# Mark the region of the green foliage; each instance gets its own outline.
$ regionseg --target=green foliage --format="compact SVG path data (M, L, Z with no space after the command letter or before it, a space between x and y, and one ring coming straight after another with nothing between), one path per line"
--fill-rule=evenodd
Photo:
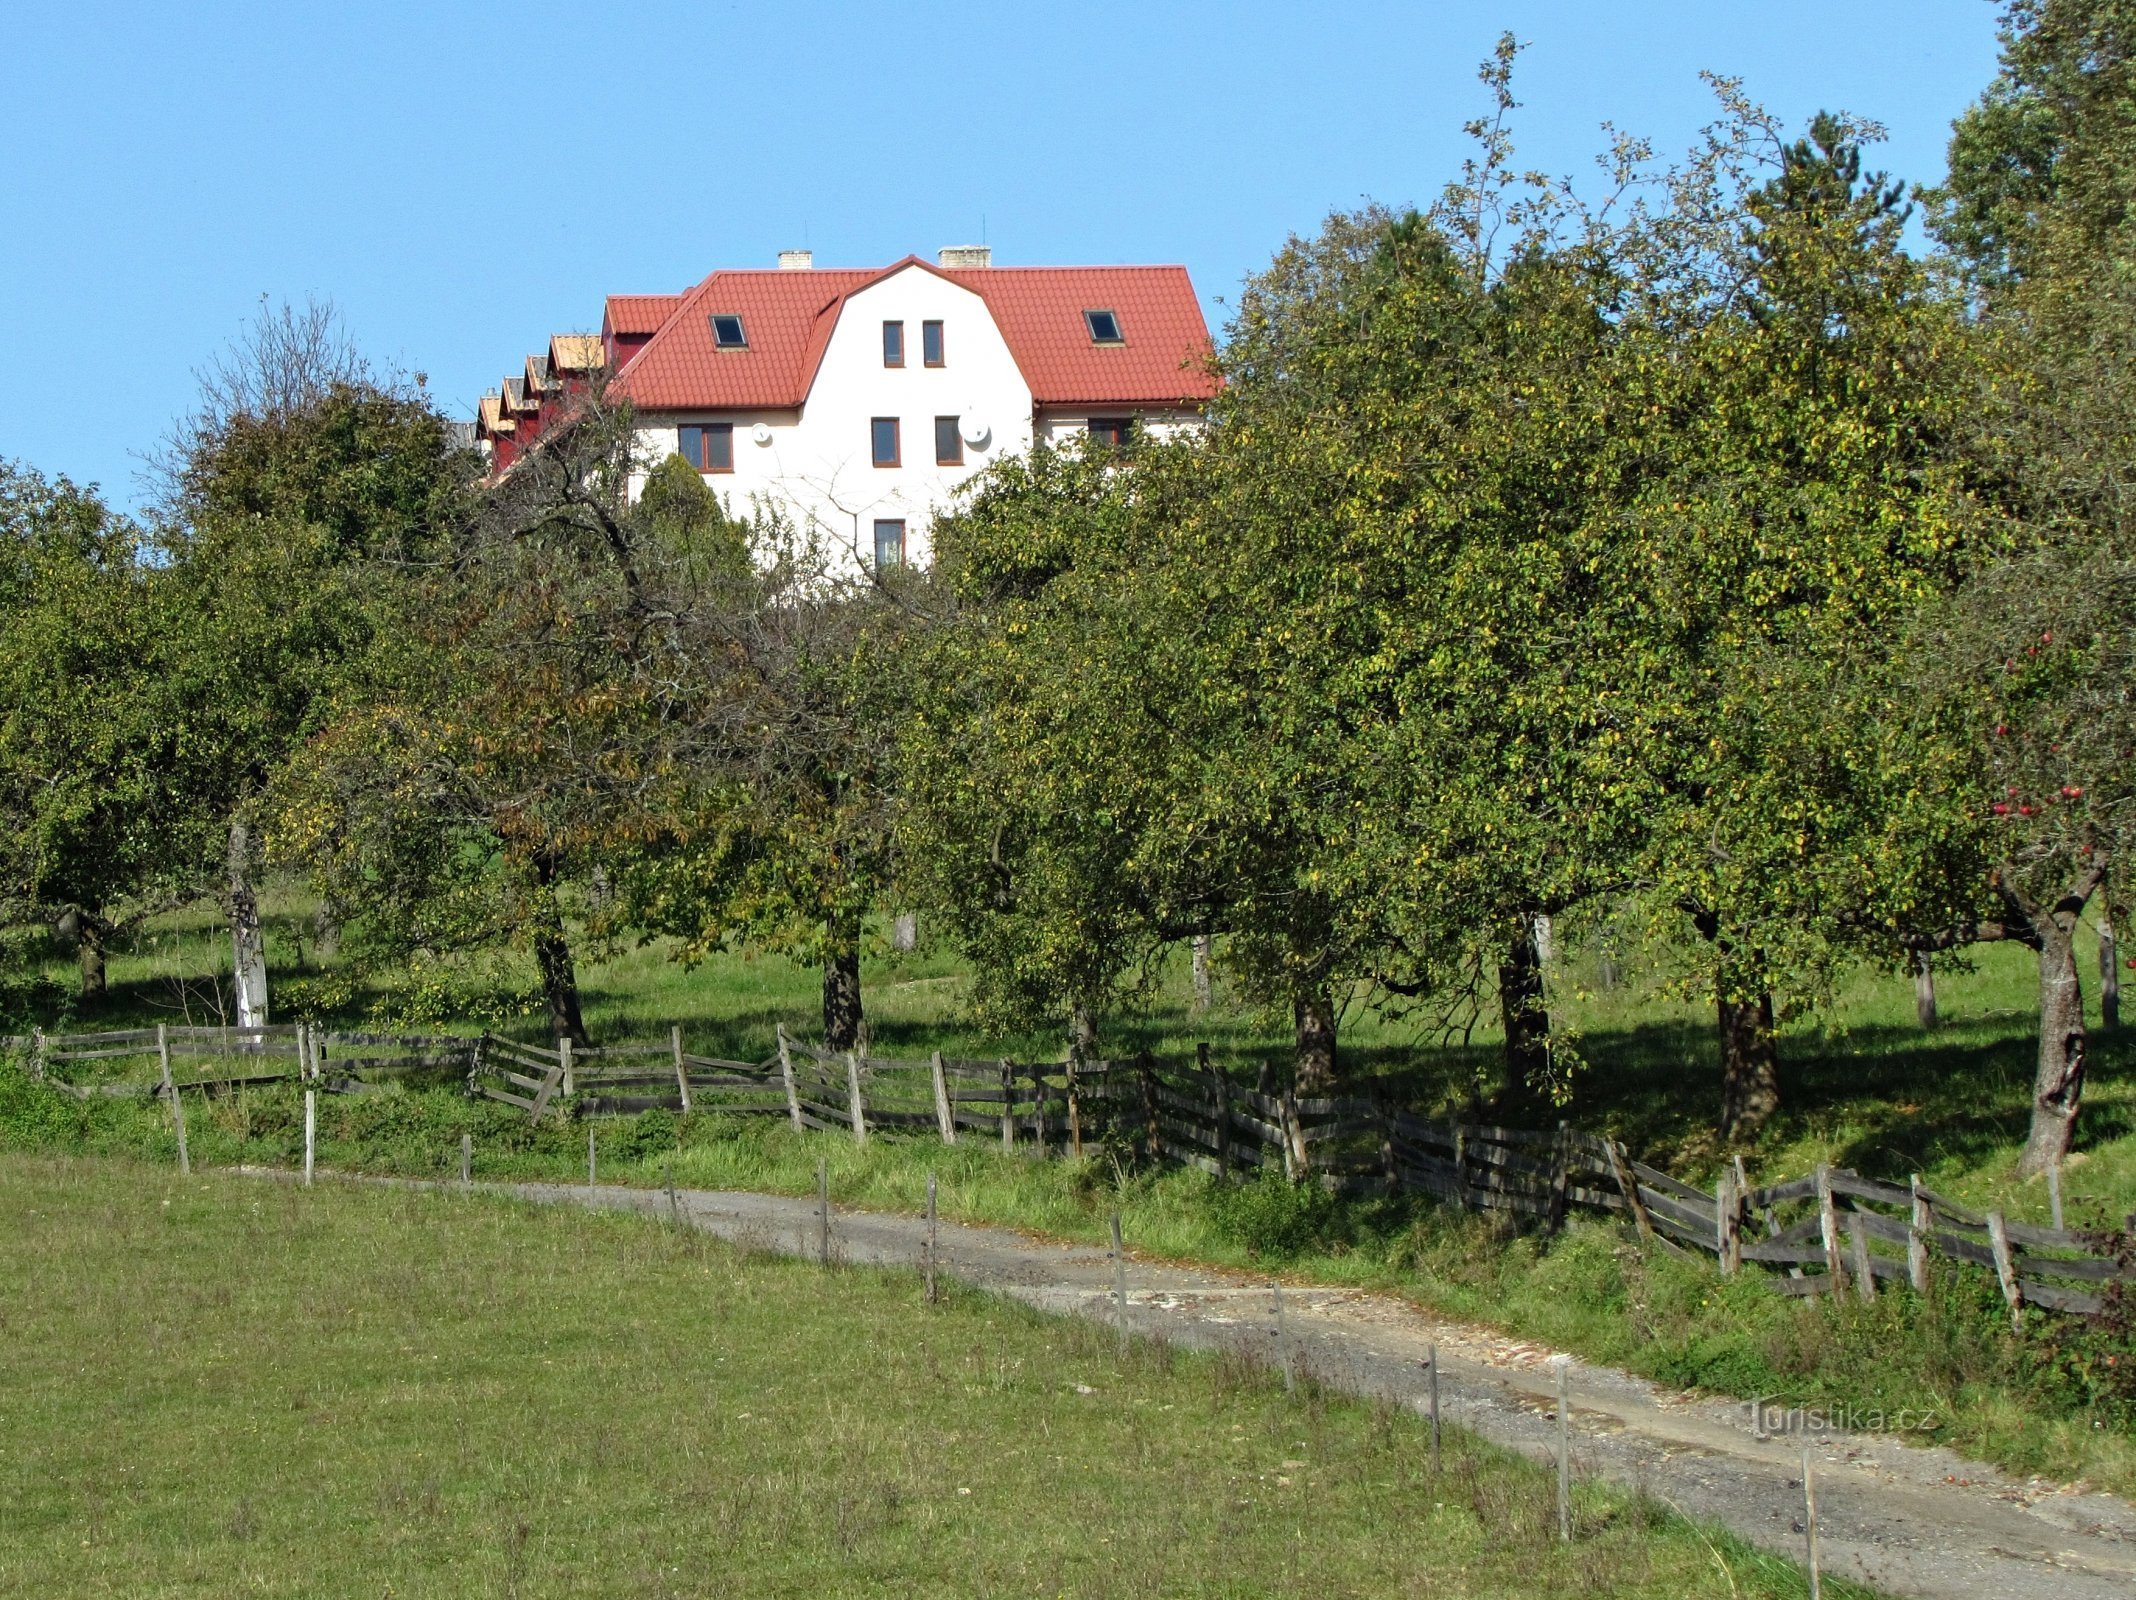
M1342 1208L1337 1199L1318 1185L1289 1183L1278 1174L1263 1174L1245 1183L1211 1188L1208 1202L1210 1225L1255 1260L1285 1260L1321 1251L1339 1238Z
M97 938L190 891L200 857L220 835L194 802L214 780L214 751L193 736L170 642L185 619L168 574L147 558L141 529L109 511L93 491L0 462L0 701L7 709L0 721L0 921L45 921L72 909Z

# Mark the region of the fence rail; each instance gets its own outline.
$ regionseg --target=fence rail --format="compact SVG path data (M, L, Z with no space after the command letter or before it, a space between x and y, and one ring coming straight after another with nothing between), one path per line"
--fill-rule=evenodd
M530 1115L598 1116L661 1109L769 1116L865 1142L874 1137L984 1138L1004 1148L1075 1154L1096 1137L1224 1177L1272 1171L1347 1193L1420 1193L1471 1209L1506 1210L1560 1227L1571 1207L1626 1215L1643 1237L1715 1256L1724 1275L1753 1263L1781 1293L1876 1295L1879 1283L1902 1282L1925 1290L1935 1257L1993 1270L2014 1321L2026 1306L2093 1316L2136 1270L2084 1233L2011 1222L1999 1212L1977 1213L1913 1180L1905 1188L1834 1167L1755 1187L1738 1158L1709 1192L1631 1158L1620 1142L1562 1124L1548 1132L1418 1116L1388 1085L1383 1096L1305 1096L1237 1085L1198 1049L1196 1065L1159 1068L1152 1059L1042 1062L942 1057L912 1060L819 1049L778 1030L776 1052L753 1063L690 1053L677 1026L661 1041L542 1046L499 1038L326 1030L289 1024L246 1029L189 1026L1 1038L53 1086L72 1095L177 1095L296 1080L337 1093L365 1093L408 1071L463 1074L467 1090ZM153 1078L75 1084L66 1075L79 1063L151 1062Z

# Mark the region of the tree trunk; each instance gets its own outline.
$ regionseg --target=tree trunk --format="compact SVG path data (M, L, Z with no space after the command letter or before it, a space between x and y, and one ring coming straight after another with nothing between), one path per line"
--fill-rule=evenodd
M1752 1000L1729 999L1724 986L1717 996L1717 1014L1722 1055L1723 1101L1720 1130L1724 1138L1753 1137L1780 1103L1773 1003L1769 991Z
M1195 936L1191 944L1192 1014L1198 1016L1208 1011L1212 1003L1212 980L1210 967L1213 941L1209 934Z
M233 984L238 1028L264 1027L269 1023L268 976L256 893L251 882L254 848L248 825L241 819L231 819L227 858L228 883L225 908L231 931L233 954Z
M2100 1003L2102 1032L2118 1031L2119 1021L2117 954L2112 905L2102 898L2098 923L2098 954L2100 973Z
M591 1043L583 1020L574 962L554 894L559 872L555 861L545 857L535 861L536 879L542 893L534 916L533 947L544 993L553 1038L568 1038L577 1046Z
M1510 1089L1543 1081L1547 1077L1550 1057L1550 1025L1546 1002L1543 969L1531 922L1524 919L1498 972L1504 1035L1505 1086Z
M1322 1095L1333 1089L1336 1079L1337 1026L1330 998L1324 990L1316 990L1298 996L1294 1001L1295 1045L1295 1084L1297 1092L1304 1095Z
M2030 1132L2018 1169L2020 1177L2033 1177L2060 1163L2069 1149L2081 1097L2085 1067L2086 1037L2081 987L2075 959L2074 930L2051 913L2037 917L2040 1011L2038 1055Z
M1070 1008L1068 1048L1080 1062L1095 1062L1098 1058L1098 1036L1093 1013L1085 1002L1077 1001Z
M76 929L76 942L81 981L81 998L85 1003L103 999L107 991L106 970L106 927L100 919L84 912L79 918Z
M857 919L833 918L827 925L827 942L823 965L822 1000L825 1048L836 1052L858 1048L863 1019L860 977L859 928Z
M1928 955L1924 952L1916 952L1915 993L1917 1021L1922 1030L1933 1030L1938 1024L1937 998L1933 972Z

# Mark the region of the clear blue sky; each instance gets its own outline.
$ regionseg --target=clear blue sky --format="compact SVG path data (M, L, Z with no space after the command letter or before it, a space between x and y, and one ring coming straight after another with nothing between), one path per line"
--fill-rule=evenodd
M194 370L238 330L260 298L330 297L374 357L420 371L457 414L554 332L597 327L604 292L680 289L717 265L770 265L778 248L809 245L824 265L870 264L986 236L1001 263L1185 262L1217 324L1240 279L1333 207L1429 201L1465 151L1459 125L1483 106L1473 69L1506 27L1529 45L1520 73L1522 159L1556 172L1586 172L1605 119L1679 150L1711 110L1700 69L1740 74L1753 96L1797 125L1823 106L1878 118L1892 131L1880 161L1911 181L1939 178L1949 123L1993 72L1995 10L1984 0L1412 0L1408 3L963 3L549 4L115 4L14 0L1 12L0 321L17 376L0 391L0 453L137 498L140 457L190 400Z

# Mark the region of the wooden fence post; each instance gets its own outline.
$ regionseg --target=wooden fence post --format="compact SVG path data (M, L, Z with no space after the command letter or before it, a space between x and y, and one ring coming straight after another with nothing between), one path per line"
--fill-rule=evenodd
M868 1135L862 1087L859 1053L857 1049L846 1052L849 1095L849 1111L854 1142L865 1146Z
M938 1246L937 1195L937 1177L931 1170L927 1179L926 1202L925 1291L927 1303L931 1305L938 1302L937 1268Z
M819 1266L828 1267L830 1257L830 1206L826 1158L819 1157L817 1175L818 1181L819 1219Z
M1467 1208L1469 1202L1469 1185L1466 1152L1467 1126L1457 1123L1451 1123L1454 1177L1457 1204ZM1636 1207L1636 1190L1634 1203Z
M1656 1236L1651 1219L1639 1194L1637 1182L1630 1169L1628 1158L1621 1144L1613 1138L1607 1138L1604 1142L1615 1178L1630 1210L1643 1243L1651 1243Z
M685 1116L691 1114L692 1106L681 1031L679 1024L673 1024L671 1028L671 1046L682 1111Z
M1080 1051L1070 1048L1064 1062L1064 1092L1068 1129L1069 1151L1071 1158L1080 1159L1082 1152L1082 1125Z
M1561 1119L1558 1125L1553 1146L1552 1168L1550 1182L1548 1222L1549 1232L1562 1231L1569 1187L1569 1148L1570 1134L1569 1121Z
M999 1080L1002 1100L1000 1110L1000 1129L1001 1147L1004 1152L1013 1152L1015 1141L1013 1110L1014 1087L1013 1064L1004 1057L999 1063Z
M1741 1215L1743 1203L1743 1193L1737 1182L1734 1170L1725 1170L1716 1186L1716 1209L1717 1249L1720 1271L1724 1276L1733 1275L1741 1265Z
M1209 1043L1197 1042L1197 1064L1209 1085L1212 1103L1218 1176L1229 1177L1231 1165L1231 1114L1228 1076L1214 1068Z
M1287 1175L1292 1183L1304 1182L1310 1177L1311 1165L1301 1114L1298 1108L1295 1086L1285 1086L1281 1095L1282 1118Z
M1136 1056L1135 1067L1144 1118L1144 1144L1146 1157L1153 1163L1162 1158L1162 1131L1153 1060L1149 1051L1145 1049Z
M1393 1132L1394 1109L1390 1100L1383 1094L1375 1099L1375 1108L1380 1156L1386 1193L1391 1196L1399 1193L1401 1188L1400 1170L1395 1148Z
M1915 1292L1925 1294L1928 1289L1928 1253L1933 1224L1932 1205L1924 1192L1919 1173L1910 1176L1912 1204L1907 1243L1909 1280Z
M1273 1333L1287 1394L1295 1394L1295 1373L1290 1344L1288 1340L1280 1284L1272 1280L1270 1285L1272 1297Z
M789 1045L782 1023L776 1026L777 1050L792 1129L797 1133L802 1132L804 1127L793 1071Z
M1122 1228L1119 1212L1115 1209L1110 1218L1110 1231L1114 1272L1114 1298L1119 1342L1122 1352L1126 1349L1129 1337L1127 1289Z
M1855 1286L1858 1300L1866 1303L1874 1300L1876 1293L1873 1265L1870 1258L1866 1220L1859 1212L1851 1212L1847 1221L1852 1269L1855 1275Z
M33 1028L32 1074L37 1081L43 1082L47 1075L47 1046L44 1031L40 1028Z
M1048 1103L1049 1089L1042 1064L1035 1062L1030 1065L1029 1075L1034 1097L1032 1120L1033 1133L1038 1153L1042 1157L1049 1153L1051 1133Z
M1562 1542L1570 1542L1572 1537L1569 1402L1569 1356L1560 1354L1550 1357L1550 1363L1556 1370L1557 1428L1556 1491L1559 1537Z
M2021 1332L2023 1325L2021 1293L2008 1236L2006 1221L2000 1209L1988 1212L1986 1221L1995 1265L2002 1292L2008 1305L2013 1329Z
M166 1024L159 1024L157 1028L157 1042L161 1073L161 1086L168 1099L172 1113L180 1171L182 1175L190 1173L190 1167L186 1126L182 1101L173 1079Z
M954 1111L949 1097L944 1060L938 1049L931 1056L931 1074L939 1133L944 1145L954 1145L956 1138Z
M1829 1167L1821 1162L1815 1170L1816 1197L1819 1209L1820 1234L1828 1273L1827 1291L1836 1297L1842 1291L1845 1276L1841 1261L1838 1224Z
M1440 1466L1441 1420L1439 1389L1439 1364L1437 1358L1436 1343L1428 1345L1427 1363L1428 1373L1428 1405L1430 1428L1431 1457L1434 1473Z
M1822 1593L1818 1519L1810 1452L1805 1448L1802 1459L1802 1478L1805 1501L1805 1528L1810 1596L1812 1600L1821 1600Z
M575 1082L573 1041L569 1035L562 1035L557 1041L561 1071L561 1092L568 1100L575 1092Z

